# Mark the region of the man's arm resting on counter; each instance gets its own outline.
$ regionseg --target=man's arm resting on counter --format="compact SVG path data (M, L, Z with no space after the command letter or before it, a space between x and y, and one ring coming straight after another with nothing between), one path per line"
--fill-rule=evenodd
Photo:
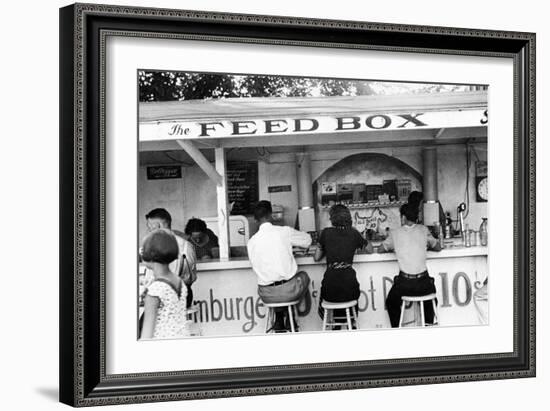
M429 247L429 250L432 251L438 252L442 250L441 244L437 243L433 246Z
M391 231L390 231L387 237L380 245L377 249L378 253L386 253L394 251L394 247L392 234Z
M377 249L377 253L381 254L382 253L388 253L392 251L392 250L386 248L386 246L382 243Z
M429 231L428 232L427 237L428 249L432 251L441 251L442 249L440 244L438 240L435 239Z
M307 249L311 244L312 240L311 236L307 233L296 230L292 228L288 228L290 229L290 241L292 245L298 247Z

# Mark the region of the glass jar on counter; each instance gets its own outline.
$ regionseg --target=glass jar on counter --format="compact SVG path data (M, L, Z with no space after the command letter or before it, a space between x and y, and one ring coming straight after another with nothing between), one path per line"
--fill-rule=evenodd
M471 246L466 244L470 241L469 237L469 225L467 224L465 224L463 229L461 232L461 234L462 246L467 247Z
M472 245L472 238L474 231L475 230L467 229L465 232L465 247L471 247Z
M471 245L475 247L477 247L479 244L480 243L479 238L479 231L472 230Z
M479 231L480 235L480 240L481 246L487 246L488 242L488 219L486 218L482 218L482 223L481 223Z

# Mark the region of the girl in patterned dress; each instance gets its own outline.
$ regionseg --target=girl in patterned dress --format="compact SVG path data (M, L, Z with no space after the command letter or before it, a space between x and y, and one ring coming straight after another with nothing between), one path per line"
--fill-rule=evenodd
M178 244L173 234L164 229L159 229L152 232L144 239L141 256L147 267L153 271L154 281L148 286L144 300L144 316L141 334L141 339L156 339L184 337L189 335L186 304L187 290L180 277L170 271L169 264L178 257Z

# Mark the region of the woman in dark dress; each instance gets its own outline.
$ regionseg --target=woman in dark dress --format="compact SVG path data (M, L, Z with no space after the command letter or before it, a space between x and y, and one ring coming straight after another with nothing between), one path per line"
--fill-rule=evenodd
M330 220L333 227L325 228L321 233L315 257L316 262L326 256L327 266L321 285L321 295L319 309L319 313L322 319L324 310L321 306L321 301L336 302L343 302L357 300L361 294L355 271L352 266L354 255L357 249L366 248L367 252L372 252L372 246L352 225L351 213L345 205L334 205L329 212ZM335 310L334 317L345 317L345 310Z

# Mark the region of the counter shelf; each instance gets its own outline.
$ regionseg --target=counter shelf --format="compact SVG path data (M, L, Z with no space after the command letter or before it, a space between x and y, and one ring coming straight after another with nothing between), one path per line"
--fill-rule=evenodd
M391 202L387 202L379 203L381 202L359 203L341 203L337 202L334 204L342 204L351 209L377 208L392 207L399 207L402 205L407 203L407 201L395 201ZM326 210L330 209L333 205L319 205L319 210Z
M488 247L479 246L475 247L469 247L453 246L437 252L433 251L428 251L428 260L437 259L482 256L488 256ZM197 262L197 272L215 271L248 268L252 268L250 262L247 257L234 257L224 261L218 259L214 259L206 261ZM359 263L380 262L397 261L395 253L368 253L363 252L355 254L353 264ZM315 262L312 256L300 256L295 258L298 266L307 265L326 265L326 260Z

